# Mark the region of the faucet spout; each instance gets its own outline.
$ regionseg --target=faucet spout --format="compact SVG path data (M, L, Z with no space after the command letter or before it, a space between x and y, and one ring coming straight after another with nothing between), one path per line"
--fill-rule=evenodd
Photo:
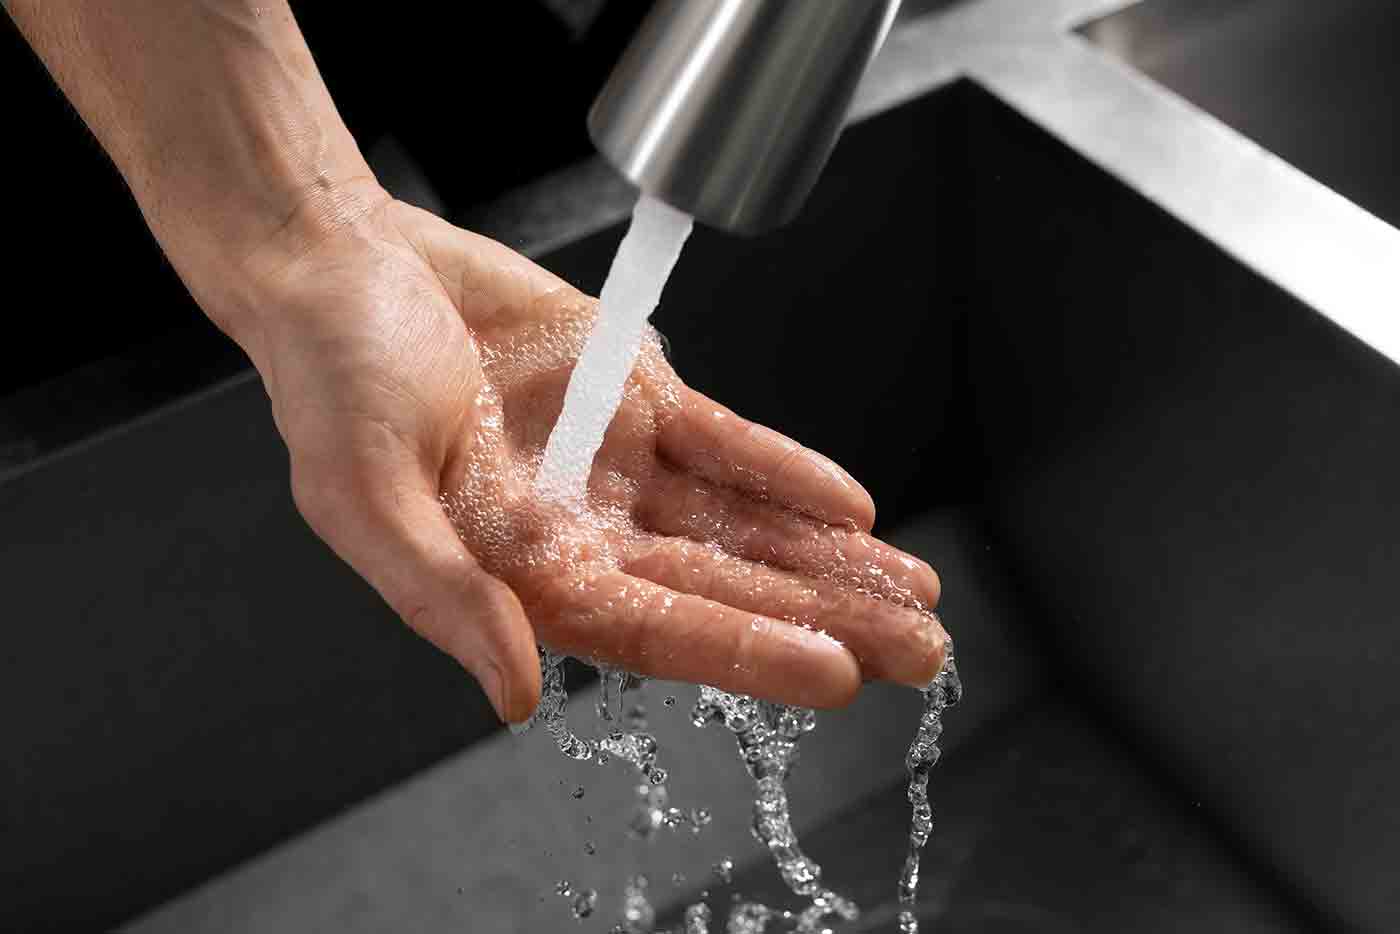
M588 119L589 134L602 154L639 189L706 223L738 233L758 233L783 224L797 214L825 164L842 127L855 89L893 22L900 0L660 0L650 13L594 103Z

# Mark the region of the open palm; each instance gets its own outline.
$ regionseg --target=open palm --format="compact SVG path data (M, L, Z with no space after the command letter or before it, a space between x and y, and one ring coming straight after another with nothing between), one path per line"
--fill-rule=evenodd
M268 299L281 307L250 346L290 452L295 500L314 529L374 586L411 626L474 672L503 719L526 719L540 695L536 644L656 677L687 680L806 706L837 706L852 698L863 677L925 685L940 668L947 638L932 612L939 580L928 565L869 536L875 509L864 490L830 461L684 387L652 340L645 348L592 470L587 503L573 507L545 501L533 493L532 477L596 310L596 302L505 247L386 197L373 213L262 276Z

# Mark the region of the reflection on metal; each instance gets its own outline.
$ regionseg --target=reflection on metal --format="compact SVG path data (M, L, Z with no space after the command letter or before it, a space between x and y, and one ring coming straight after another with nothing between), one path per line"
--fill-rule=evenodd
M795 214L815 182L837 138L856 87L894 19L900 0L863 0L859 3L771 3L766 0L665 0L655 6L597 98L588 119L589 132L602 154L644 191L705 222L736 232L755 233L783 224Z
M858 92L850 118L854 121L873 116L959 77L969 77L1266 278L1302 300L1393 361L1400 362L1400 233L1189 103L1090 44L1073 30L1132 5L1132 0L971 0L895 26ZM568 219L555 217L544 239L535 240L502 217L494 227L508 240L533 252L615 223L624 217L633 195L615 187ZM543 182L538 191L552 199L570 185L571 172Z

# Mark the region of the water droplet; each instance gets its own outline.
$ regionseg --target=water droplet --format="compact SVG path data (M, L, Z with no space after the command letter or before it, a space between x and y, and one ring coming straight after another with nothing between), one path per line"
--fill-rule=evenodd
M690 905L685 909L683 934L709 934L709 925L712 915L708 906L702 902Z
M571 912L576 919L581 921L591 916L595 910L597 898L596 890L587 889L581 891L575 896L571 906Z

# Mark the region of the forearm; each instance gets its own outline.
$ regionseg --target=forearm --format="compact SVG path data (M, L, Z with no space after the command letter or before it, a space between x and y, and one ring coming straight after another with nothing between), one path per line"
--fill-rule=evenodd
M5 6L128 183L158 239L205 311L237 338L246 299L231 284L264 252L294 252L302 241L354 220L381 197L366 163L339 116L285 0L4 0Z

